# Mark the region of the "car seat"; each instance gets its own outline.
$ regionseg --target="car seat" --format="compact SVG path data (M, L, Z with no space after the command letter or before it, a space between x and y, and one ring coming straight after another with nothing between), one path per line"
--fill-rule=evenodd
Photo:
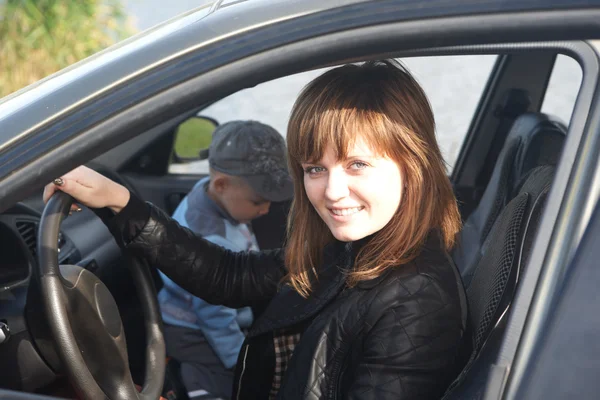
M514 196L516 186L530 170L538 166L547 165L556 165L559 160L566 134L566 127L561 123L552 119L546 115L538 113L527 113L518 117L513 125L495 165L492 175L479 204L465 222L456 247L453 251L452 257L460 271L466 289L470 286L474 269L482 255L482 246L499 214Z

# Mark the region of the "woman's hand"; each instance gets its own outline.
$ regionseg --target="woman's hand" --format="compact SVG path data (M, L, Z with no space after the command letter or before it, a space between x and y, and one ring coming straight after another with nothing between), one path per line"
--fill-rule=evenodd
M123 186L111 180L91 169L84 166L80 166L69 172L48 185L44 188L43 199L45 203L49 200L56 190L60 190L74 197L77 202L91 208L100 208L109 207L113 212L118 213L128 203L130 196L129 190ZM72 209L78 208L75 204Z

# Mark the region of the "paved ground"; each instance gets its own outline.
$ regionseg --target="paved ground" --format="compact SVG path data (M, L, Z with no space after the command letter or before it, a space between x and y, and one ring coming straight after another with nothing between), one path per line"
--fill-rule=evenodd
M482 56L459 56L428 58L414 58L402 60L421 84L429 97L436 117L438 138L448 164L453 165L484 85L495 60L495 56ZM295 98L303 86L322 71L312 71L265 83L254 88L243 90L217 103L206 110L204 114L223 122L234 119L256 119L272 125L284 135L288 116ZM581 78L581 71L576 61L564 56L560 56L550 82L550 88L545 100L542 111L555 115L565 121L569 120ZM126 0L127 8L134 17L139 29L145 29L192 8L207 3L201 0L170 0L166 2L159 0ZM202 164L192 164L178 169L182 171L201 170L206 167Z

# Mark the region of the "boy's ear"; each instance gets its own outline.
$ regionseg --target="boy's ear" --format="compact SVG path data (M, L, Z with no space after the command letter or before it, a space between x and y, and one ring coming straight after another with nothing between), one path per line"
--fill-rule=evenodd
M213 179L213 184L215 189L218 193L222 193L230 184L230 182L227 176L219 175Z

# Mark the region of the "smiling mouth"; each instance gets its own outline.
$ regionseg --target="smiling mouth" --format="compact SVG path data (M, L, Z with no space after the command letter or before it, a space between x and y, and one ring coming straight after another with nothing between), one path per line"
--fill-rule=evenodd
M330 213L334 215L339 217L346 216L350 216L355 214L363 210L365 206L361 206L361 207L348 208L340 209L329 209Z

